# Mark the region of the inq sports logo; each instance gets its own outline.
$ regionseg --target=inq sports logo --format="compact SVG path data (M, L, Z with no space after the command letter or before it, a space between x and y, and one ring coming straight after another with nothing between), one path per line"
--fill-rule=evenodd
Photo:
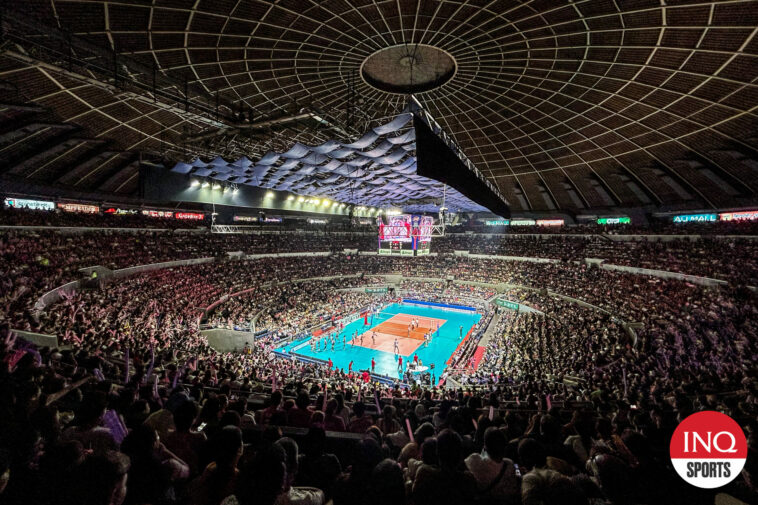
M675 470L685 481L697 487L711 489L726 485L738 476L745 464L747 453L747 443L744 433L738 424L727 415L713 411L704 411L689 416L680 423L673 434L670 445L670 456Z

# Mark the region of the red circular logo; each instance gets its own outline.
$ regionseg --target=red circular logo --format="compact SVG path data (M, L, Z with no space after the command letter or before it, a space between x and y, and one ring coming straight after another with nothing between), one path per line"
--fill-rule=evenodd
M733 419L726 415L715 411L703 411L689 416L680 423L673 434L670 444L670 455L674 468L683 479L694 486L711 489L726 485L738 476L744 466L747 455L747 443L743 430Z

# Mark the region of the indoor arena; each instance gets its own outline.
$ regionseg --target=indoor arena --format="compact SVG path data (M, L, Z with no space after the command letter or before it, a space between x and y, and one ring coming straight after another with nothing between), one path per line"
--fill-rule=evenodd
M2 0L0 4L0 505L758 505L758 0Z

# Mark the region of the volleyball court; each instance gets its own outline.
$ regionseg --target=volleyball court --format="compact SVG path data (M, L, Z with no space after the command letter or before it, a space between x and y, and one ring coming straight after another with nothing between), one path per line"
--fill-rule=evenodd
M363 347L380 350L385 352L394 353L394 341L398 340L400 354L407 356L414 352L424 341L424 335L435 332L448 320L444 319L417 316L400 312L367 331L363 332ZM375 338L371 339L373 334Z

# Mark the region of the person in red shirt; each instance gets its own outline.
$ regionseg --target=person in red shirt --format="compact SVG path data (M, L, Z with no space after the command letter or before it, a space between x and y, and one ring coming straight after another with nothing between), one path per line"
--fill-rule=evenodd
M371 368L372 374L375 370L375 367L376 363L374 358L372 356L371 364Z
M414 364L418 364L419 359L417 355L418 354L414 354L413 360L414 362Z
M331 358L329 358L328 363L329 370L331 370L333 366L333 362Z
M401 371L402 371L403 367L403 360L401 355L398 359L398 370Z
M348 370L350 374L352 372L353 362L352 360L351 360L348 366Z

